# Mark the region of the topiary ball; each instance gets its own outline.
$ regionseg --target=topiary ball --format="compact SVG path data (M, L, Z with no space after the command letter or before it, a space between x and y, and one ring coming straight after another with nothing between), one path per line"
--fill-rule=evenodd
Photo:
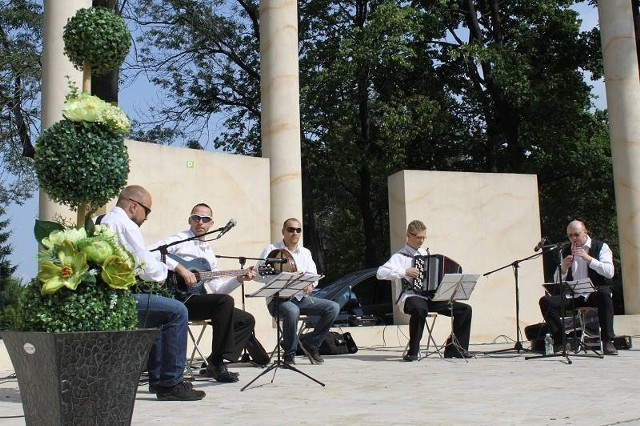
M87 203L90 211L105 204L119 194L126 185L129 171L129 158L123 137L112 130L106 124L90 122L74 122L67 120L61 120L45 130L37 140L34 165L41 188L50 196L52 200L75 209L82 203Z
M96 75L102 75L112 70L119 69L129 52L131 41L130 33L123 19L109 9L100 7L80 9L64 26L63 38L65 46L64 51L76 68L81 70L85 62L90 63L92 73Z

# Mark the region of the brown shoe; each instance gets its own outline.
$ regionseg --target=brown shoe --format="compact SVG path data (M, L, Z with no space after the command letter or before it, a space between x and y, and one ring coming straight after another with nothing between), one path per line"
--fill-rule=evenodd
M613 342L609 341L610 342L606 342L603 346L603 353L606 355L618 355L618 351L616 347L614 346Z

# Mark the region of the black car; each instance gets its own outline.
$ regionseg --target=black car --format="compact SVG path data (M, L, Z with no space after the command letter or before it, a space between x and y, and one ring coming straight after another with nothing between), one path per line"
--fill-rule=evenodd
M340 312L333 326L355 326L372 325L393 324L393 305L391 285L391 280L377 280L376 275L377 268L370 268L350 273L321 288L314 290L313 296L334 301L340 305ZM310 316L307 321L307 325L313 326L318 318Z

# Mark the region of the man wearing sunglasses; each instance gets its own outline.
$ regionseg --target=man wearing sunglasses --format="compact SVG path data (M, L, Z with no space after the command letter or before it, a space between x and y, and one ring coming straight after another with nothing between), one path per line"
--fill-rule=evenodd
M284 350L284 362L291 365L295 364L295 356L298 343L297 327L300 314L311 315L319 315L320 317L308 339L301 343L309 354L313 363L322 364L324 361L319 352L319 348L339 312L339 305L332 301L311 296L313 289L317 285L317 281L304 289L303 294L299 294L289 299L283 299L267 298L268 310L272 316L276 318L276 303L279 303L279 313L283 323L283 336L282 346ZM282 233L283 239L270 245L264 249L259 258L264 258L275 249L285 249L293 258L298 272L306 272L317 274L317 268L311 256L311 252L300 244L302 229L300 221L294 218L289 218L283 224ZM265 262L259 261L258 266Z
M218 382L238 382L238 375L227 370L224 360L236 362L254 333L255 319L250 313L234 307L234 300L229 294L245 281L253 280L256 274L251 266L245 273L231 278L222 277L203 282L197 294L179 295L187 308L190 320L210 320L213 328L212 351L207 360L206 372ZM178 241L193 238L193 239L168 247L168 253L177 256L181 261L169 256L166 260L169 267L176 267L182 262L188 266L190 262L198 272L218 271L217 259L206 238L213 225L212 210L207 204L201 203L193 207L188 218L189 229L178 233L153 245L152 249ZM198 282L198 277L189 269L189 281ZM206 270L201 270L204 263Z
M562 250L562 262L556 276L560 273L563 281L569 281L590 278L597 291L590 293L575 294L572 302L569 298L573 295L559 296L545 295L539 301L540 309L554 339L556 349L561 351L564 331L560 316L562 308L568 309L572 307L593 306L598 308L598 312L604 355L617 355L618 352L612 341L615 336L613 328L614 312L612 297L611 280L614 275L614 269L612 251L606 243L590 237L585 224L579 220L573 220L567 227L567 235L571 243Z
M137 307L140 328L159 327L158 335L149 355L147 366L149 377L150 391L156 394L158 400L171 401L191 401L200 400L205 396L205 392L193 389L191 382L184 381L183 374L186 361L186 348L188 328L188 313L184 305L177 300L147 293L134 294ZM140 269L139 277L143 280L162 282L167 278L167 266L146 248L140 226L147 218L151 211L152 200L150 194L141 186L133 185L125 188L119 196L115 207L107 214L96 219L96 223L108 226L117 236L120 243L135 257L136 267ZM181 266L175 271L185 273L190 271Z

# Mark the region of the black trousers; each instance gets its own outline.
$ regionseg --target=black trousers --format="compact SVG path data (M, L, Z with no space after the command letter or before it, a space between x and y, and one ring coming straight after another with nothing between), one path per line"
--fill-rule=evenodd
M420 297L408 297L405 302L404 307L404 312L410 315L409 330L410 335L409 346L409 354L418 354L420 342L422 338L428 312L435 312L447 316L451 316L451 311L448 302L441 302L428 301ZM467 350L469 345L472 314L472 310L471 306L461 302L454 301L452 305L453 309L453 327L452 332L455 336L463 349ZM457 350L451 346L452 336L448 337L445 353Z
M246 345L253 331L256 322L252 315L239 309L234 308L234 300L231 296L224 294L205 294L193 296L185 302L190 320L211 320L213 330L212 351L207 361L216 365L224 360L237 361L241 354L242 350Z
M541 312L546 323L556 342L562 341L562 335L563 329L560 315L561 311L586 306L597 307L601 332L601 338L603 342L610 342L615 336L613 328L614 312L612 297L612 291L610 286L599 286L596 292L590 294L586 300L582 297L578 297L573 299L569 299L561 295L555 296L545 295L539 301Z

